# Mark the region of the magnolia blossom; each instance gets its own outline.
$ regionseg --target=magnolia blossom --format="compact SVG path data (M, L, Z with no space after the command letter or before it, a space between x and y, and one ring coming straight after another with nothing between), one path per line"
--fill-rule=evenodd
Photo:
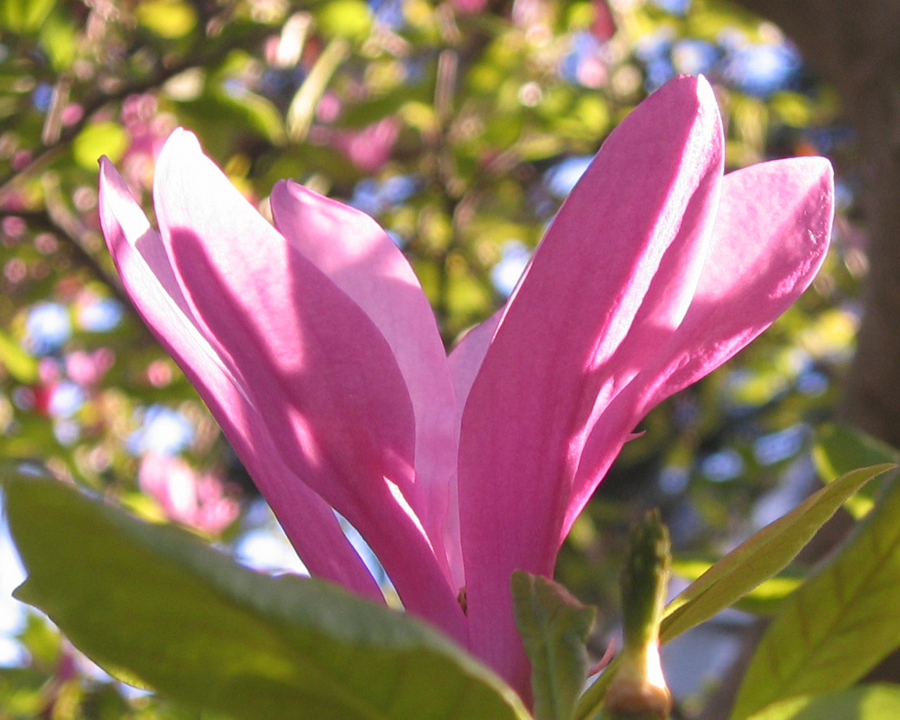
M460 12L466 14L473 14L481 12L487 6L488 0L451 0L451 4Z
M358 170L372 174L376 173L390 160L401 125L396 117L390 116L359 129L338 129L318 125L311 130L310 139L317 143L334 145Z
M827 250L832 216L832 172L824 158L803 158L760 164L723 177L723 129L713 93L703 78L679 77L648 98L612 133L552 223L505 308L467 334L447 358L427 299L404 256L369 216L287 180L271 193L274 227L256 212L201 150L195 136L179 129L169 138L156 166L154 201L160 231L154 230L108 160L101 161L100 207L103 230L126 289L148 325L193 382L257 483L310 572L384 603L380 589L341 531L335 510L361 532L382 563L406 607L470 649L529 699L529 666L514 624L509 575L517 569L548 576L570 527L641 418L656 404L719 366L766 328L809 285Z
M182 459L150 452L141 461L138 478L141 490L156 499L167 518L207 533L219 534L235 520L241 509L236 499L227 496L221 479L212 474L200 475Z

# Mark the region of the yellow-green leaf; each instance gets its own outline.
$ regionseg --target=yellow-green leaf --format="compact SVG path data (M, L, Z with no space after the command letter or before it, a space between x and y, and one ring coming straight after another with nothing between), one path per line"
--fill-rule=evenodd
M72 152L76 163L85 169L95 171L100 157L106 155L114 163L119 162L128 148L130 141L128 133L117 123L110 121L93 123L85 127L74 140Z
M900 717L900 686L885 684L875 684L818 695L807 695L776 703L753 715L749 720L895 720Z
M361 0L331 0L330 2L323 4L316 14L316 19L321 30L326 36L362 40L368 35L372 25L372 16L368 4Z
M191 5L180 0L148 0L137 6L136 13L139 23L158 36L169 39L173 39L185 36L195 28L197 23L196 13Z
M755 653L738 694L731 720L743 720L774 702L800 695L843 689L853 684L900 644L900 614L896 611L900 590L900 488L895 485L878 503L839 553L785 602L782 610L769 627Z
M37 381L38 377L37 359L28 354L24 349L7 334L0 330L0 362L11 376L22 384L31 384Z
M719 561L670 603L660 631L661 642L667 642L733 604L751 590L783 569L843 503L850 496L872 478L896 466L880 465L851 472L818 491L790 512L759 531Z
M0 4L0 21L3 27L17 33L30 33L39 29L53 8L56 0L3 0Z
M817 429L812 455L818 474L824 482L828 483L852 469L883 463L897 463L900 459L900 452L881 441L853 427L837 424L826 424ZM871 483L849 498L844 507L858 519L864 517L873 507L875 498L885 482L896 473L888 473L877 482Z
M790 566L751 590L734 604L734 608L750 613L760 615L775 615L784 600L801 585L808 574L807 568L796 569ZM716 561L694 558L676 557L673 561L672 570L674 574L682 577L689 581L695 581L714 565Z

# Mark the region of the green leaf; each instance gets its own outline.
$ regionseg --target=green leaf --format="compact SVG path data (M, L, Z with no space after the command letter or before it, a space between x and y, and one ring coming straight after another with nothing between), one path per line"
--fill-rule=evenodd
M197 26L197 17L196 12L190 4L179 0L145 0L136 7L136 15L139 23L161 38L173 39L183 37L191 32Z
M895 485L860 525L840 552L785 602L783 609L769 627L755 653L738 694L732 720L742 720L773 702L798 695L843 689L864 675L886 655L900 645L900 616L897 612L897 599L900 588L900 490Z
M333 0L320 6L315 15L320 30L326 37L339 37L360 40L364 40L371 30L373 18L368 4L362 0Z
M750 720L896 720L900 715L900 686L885 684L874 684L830 693L797 697L771 705L760 712L753 715Z
M0 5L0 22L4 28L17 33L30 33L38 30L54 7L55 0L4 0Z
M783 600L799 587L809 574L809 567L791 565L754 588L734 604L734 608L756 615L770 616L777 614ZM696 557L683 556L673 559L672 573L692 582L700 577L711 568L715 560Z
M898 463L900 459L900 452L883 442L857 429L837 424L827 424L817 429L812 455L818 473L824 482L828 483L843 474L853 469L883 463ZM885 483L894 473L886 475L877 482L869 484L860 492L848 499L845 505L848 511L858 519L864 517L873 507L875 498Z
M584 692L578 700L574 714L574 720L590 720L596 718L603 708L604 701L611 683L621 663L621 654L610 662L605 669Z
M513 691L487 669L441 635L409 616L366 602L329 583L293 576L269 577L244 568L177 527L150 525L58 481L8 472L3 479L10 530L29 575L16 596L44 611L83 651L113 673L135 677L178 702L248 720L470 720L526 720L530 717Z
M49 673L54 671L58 667L62 651L62 637L57 629L44 616L34 612L27 612L25 626L17 633L16 638L27 651L33 667L40 668Z
M38 378L38 360L29 354L8 334L0 330L0 363L13 378L21 384L34 384Z
M595 610L581 604L562 586L547 578L516 571L511 581L516 623L532 666L532 684L534 695L534 712L536 720L570 720L587 673L589 662L585 645L594 621Z
M85 127L73 141L73 155L77 164L86 170L96 171L97 164L101 156L106 155L114 164L122 158L130 143L130 139L128 134L121 125L112 121L106 121L91 124Z
M869 480L895 466L885 464L852 471L823 488L785 515L756 533L719 561L670 603L661 627L660 637L662 642L667 642L733 604L751 590L783 569L847 499Z
M58 72L68 70L74 61L77 53L78 33L72 21L68 8L63 8L58 5L44 23L40 31L40 42L48 56L54 69Z
M238 97L232 97L219 88L213 88L196 99L176 102L180 121L205 138L207 150L213 154L227 158L233 151L235 137L249 134L263 138L274 145L283 144L285 138L281 115L269 100L251 92L244 92Z
M774 94L770 101L773 112L786 123L799 128L808 126L813 122L814 105L811 99L799 93L783 91Z
M47 697L44 689L48 679L46 673L39 672L32 668L12 667L0 667L0 706L6 715L0 717L9 718L16 720L27 718L40 718L42 713L47 707Z
M285 120L288 136L296 142L304 141L312 125L316 109L334 74L347 57L350 49L348 41L343 37L335 37L328 44L293 97L287 112Z

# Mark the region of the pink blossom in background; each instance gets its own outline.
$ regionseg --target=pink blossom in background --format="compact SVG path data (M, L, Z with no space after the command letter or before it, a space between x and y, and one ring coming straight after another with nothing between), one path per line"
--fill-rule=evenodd
M608 0L592 0L592 6L594 10L594 19L591 24L590 31L592 35L602 42L611 38L616 32L616 24L615 19L609 6Z
M342 109L342 104L340 98L333 92L325 92L316 107L316 120L321 123L326 124L330 124L338 120Z
M38 414L47 417L52 417L52 403L53 395L60 383L61 377L59 366L53 358L43 357L38 361L38 375L37 382L28 388L26 407Z
M127 291L146 322L196 386L312 573L383 603L380 589L340 529L334 510L356 527L382 562L407 610L431 622L487 663L530 702L529 665L514 624L509 582L514 569L550 576L565 535L642 417L658 403L718 367L769 326L809 285L824 257L830 237L833 187L830 164L819 157L766 162L723 177L723 129L712 90L703 78L679 77L650 96L611 134L555 218L507 304L446 355L431 308L402 252L369 216L289 181L276 185L270 199L276 227L267 223L202 152L194 135L176 130L159 157L154 182L157 233L108 160L101 162L100 206L103 231Z
M18 171L23 169L33 160L33 155L31 151L26 149L20 149L14 153L11 159L11 165L14 170Z
M79 104L75 103L69 103L63 110L61 117L62 124L67 127L75 124L83 117L84 113L83 107Z
M358 130L336 130L333 141L336 146L344 153L357 168L365 172L374 173L381 169L390 158L400 129L400 119L393 117L386 117L375 123Z
M317 104L316 111L317 124L311 128L309 139L314 143L320 145L329 145L338 150L359 170L368 174L375 174L390 160L402 123L398 117L385 117L374 123L358 128L341 128L332 126L339 121L343 108L341 100L335 92L326 92ZM357 88L357 93L364 94L363 88Z
M154 387L164 387L172 381L174 374L168 363L164 360L155 360L149 364L146 370L146 380Z
M67 355L65 359L65 367L67 376L80 385L85 386L90 386L98 384L105 374L113 366L116 356L110 348L99 348L93 351L75 351Z
M456 10L465 14L475 14L483 11L488 4L488 0L451 0L451 3Z
M342 129L320 126L313 128L309 138L318 144L328 144L339 150L357 169L365 173L373 174L377 172L390 160L402 122L396 117L386 117L377 122L358 129Z
M122 105L121 118L123 125L131 137L131 142L121 162L123 175L133 188L149 188L152 182L153 170L156 160L167 138L174 128L174 120L171 115L159 112L157 98L151 94L136 94L126 98Z
M155 499L168 518L203 532L215 535L220 533L237 518L240 510L239 503L225 494L222 481L211 474L199 475L182 459L150 452L142 458L139 471L139 485L142 491Z
M67 714L71 704L71 693L66 693L66 685L78 679L79 667L79 661L84 659L64 638L60 646L55 668L49 680L42 689L42 706L39 717L53 717Z

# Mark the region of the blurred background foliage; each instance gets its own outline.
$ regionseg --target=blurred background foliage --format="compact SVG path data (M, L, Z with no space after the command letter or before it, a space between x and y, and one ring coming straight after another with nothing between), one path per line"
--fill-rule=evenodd
M777 27L719 0L322 0L1 0L0 28L0 457L41 461L57 474L111 497L148 519L184 523L262 569L296 569L297 563L201 401L124 300L98 228L97 158L109 155L149 211L155 153L176 125L191 129L236 185L266 213L268 194L276 180L290 177L376 216L407 254L434 306L447 345L502 304L557 208L607 134L640 100L677 73L705 74L714 85L725 121L729 169L776 157L824 153L839 170L834 249L813 288L774 327L728 365L651 413L576 526L558 564L558 578L579 597L601 608L596 648L600 653L617 626L615 581L626 527L643 507L658 504L670 524L683 571L733 546L805 495L815 475L808 453L815 426L830 420L859 319L858 285L868 265L857 217L854 134L840 123L837 96L810 74ZM197 715L111 681L76 653L45 620L7 599L19 576L8 542L0 550L0 719L182 719ZM736 613L720 619L716 642L696 636L672 651L667 670L685 715L701 705L705 687L723 667L748 617Z

